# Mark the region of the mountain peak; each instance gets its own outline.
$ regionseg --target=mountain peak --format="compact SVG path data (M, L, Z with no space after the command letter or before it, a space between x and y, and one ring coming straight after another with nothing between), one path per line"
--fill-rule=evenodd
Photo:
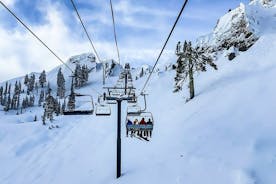
M261 5L265 7L275 7L276 5L276 0L250 0L250 4L252 4L257 5L257 4Z
M197 43L198 48L215 55L219 52L223 51L235 50L235 53L230 52L231 56L228 60L231 60L237 55L239 51L246 51L258 40L260 36L268 32L275 32L276 29L275 24L275 13L274 9L276 2L276 0L253 0L247 5L240 3L240 6L228 12L219 19L212 33L198 38Z

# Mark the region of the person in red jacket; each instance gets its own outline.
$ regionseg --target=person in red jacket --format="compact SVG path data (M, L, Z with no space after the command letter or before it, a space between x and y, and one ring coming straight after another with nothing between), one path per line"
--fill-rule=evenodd
M144 118L142 118L142 120L140 122L141 125L145 125L146 123Z
M146 125L146 122L144 118L142 118L139 124L140 125ZM138 134L142 137L143 134L145 134L144 131L139 131L139 133Z

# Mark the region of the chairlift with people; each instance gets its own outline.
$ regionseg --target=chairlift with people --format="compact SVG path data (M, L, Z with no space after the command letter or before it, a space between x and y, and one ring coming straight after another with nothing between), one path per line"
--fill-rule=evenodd
M141 138L148 141L148 138L152 136L152 134L154 122L153 116L151 112L146 112L146 107L147 109L145 94L141 94L144 96L145 107L142 111L141 108L141 107L136 104L128 107L127 109L126 124L126 133L128 137L129 132L131 137L135 136L136 137Z

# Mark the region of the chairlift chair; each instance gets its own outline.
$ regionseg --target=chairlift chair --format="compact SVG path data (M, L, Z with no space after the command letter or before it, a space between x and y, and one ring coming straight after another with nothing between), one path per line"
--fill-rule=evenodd
M137 115L141 114L141 107L136 104L135 105L129 106L127 108L127 115L136 115L139 114Z
M132 137L133 135L139 138L143 138L143 139L148 141L148 136L151 137L153 129L154 122L152 113L148 112L141 112L140 110L140 113L127 113L126 120L126 126L127 136L129 132ZM139 124L143 118L146 123L147 124ZM131 124L127 124L130 120ZM144 137L145 135L147 137ZM152 123L147 123L150 122ZM143 135L144 133L144 136Z
M75 97L75 108L73 109L68 109L68 104L67 106L68 100L68 95L65 99L65 107L66 107L64 111L63 112L64 115L89 115L93 114L94 109L94 105L92 96L91 95L75 94L74 93Z
M99 104L96 106L96 110L95 112L96 116L110 116L111 114L111 109L109 105L103 104Z

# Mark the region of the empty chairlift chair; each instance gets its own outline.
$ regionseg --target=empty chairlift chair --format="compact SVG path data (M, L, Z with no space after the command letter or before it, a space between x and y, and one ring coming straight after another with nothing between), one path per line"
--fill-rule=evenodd
M96 112L95 110L96 116L110 116L111 114L111 109L109 105L103 104L98 104L96 107Z
M75 100L75 104L74 108L72 105L70 107L70 103L68 103L70 100L70 95L66 97L65 102L65 107L66 107L64 111L63 112L64 115L89 115L93 114L94 109L94 105L92 96L91 95L75 94L74 95Z

